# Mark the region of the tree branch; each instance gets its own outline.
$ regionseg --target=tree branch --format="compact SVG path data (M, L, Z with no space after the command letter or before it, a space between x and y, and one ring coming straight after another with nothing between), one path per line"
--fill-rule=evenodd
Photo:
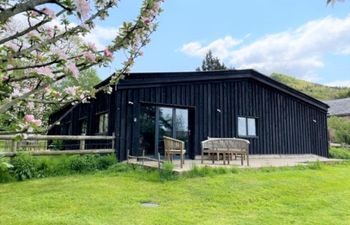
M29 53L33 51L34 50L39 49L46 46L50 45L58 41L59 40L71 35L75 35L80 29L85 29L81 26L83 25L78 25L63 33L56 36L55 37L42 42L40 44L34 45L21 51L17 51L17 52L11 55L6 59L2 60L4 61L8 61L12 58L20 57L21 56ZM83 23L86 25L90 23L95 19L103 14L105 10L107 10L112 4L111 2L109 5L105 6L106 7L102 9L97 12L93 15L87 20Z
M36 7L36 6L48 3L54 3L57 1L53 0L30 0L19 4L16 4L12 7L4 10L0 13L0 24L2 24L6 23L9 18L20 13L30 10Z
M1 40L0 39L0 44L3 44L7 42L18 38L34 30L35 30L46 23L51 21L52 20L47 17L42 20L42 21L38 23L33 26L29 27L26 29L20 32L15 33L15 34L5 38ZM66 10L62 10L56 14L56 18L57 17L63 14Z

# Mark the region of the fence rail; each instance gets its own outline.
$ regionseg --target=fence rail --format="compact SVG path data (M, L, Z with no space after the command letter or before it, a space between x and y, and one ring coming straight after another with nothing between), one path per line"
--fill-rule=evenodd
M113 153L115 150L115 135L109 136L97 136L75 135L41 135L30 134L26 138L18 141L16 135L0 135L0 155L3 156L11 157L15 156L19 152L28 152L33 155L54 155L77 154L98 154ZM62 145L66 148L66 146L73 146L79 149L58 149L53 142L58 140L63 141ZM108 141L111 143L99 143L102 141ZM77 144L73 144L68 142L77 142ZM86 143L90 141L96 141L92 143ZM90 148L86 147L90 144ZM97 147L103 145L102 148Z
M330 143L330 147L341 147L350 149L350 145L343 143Z

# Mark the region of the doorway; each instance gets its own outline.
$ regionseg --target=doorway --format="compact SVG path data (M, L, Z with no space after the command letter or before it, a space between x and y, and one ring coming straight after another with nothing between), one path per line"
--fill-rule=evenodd
M140 121L139 152L140 156L144 150L146 155L151 156L156 156L159 154L164 155L164 149L163 136L167 136L181 140L185 142L185 148L189 153L190 147L189 110L185 108L180 108L168 107L149 105L142 105L140 112Z

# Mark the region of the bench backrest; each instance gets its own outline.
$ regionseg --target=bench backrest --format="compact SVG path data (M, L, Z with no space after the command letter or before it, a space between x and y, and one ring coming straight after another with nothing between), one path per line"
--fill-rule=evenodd
M163 136L164 146L165 151L170 150L177 150L181 151L184 150L184 142L180 140L165 136Z
M249 141L244 139L234 138L208 138L208 140L202 141L202 149L221 150L226 150L224 149L231 150L243 150L248 151L249 149Z

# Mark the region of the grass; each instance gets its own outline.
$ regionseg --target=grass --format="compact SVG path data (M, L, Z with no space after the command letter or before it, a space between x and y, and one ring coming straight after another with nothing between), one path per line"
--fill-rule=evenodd
M342 159L350 159L350 150L346 148L336 147L338 148L333 147L331 148L330 149L329 154L331 158Z
M338 224L349 224L350 218L350 164L310 167L314 169L299 167L288 169L240 170L228 171L209 176L189 178L181 178L169 181L160 181L157 172L148 172L121 167L117 167L112 171L108 171L91 174L47 178L14 183L0 184L0 224L145 224L159 224L163 225L172 224L271 224ZM142 202L154 202L160 204L160 207L148 208L141 206Z

